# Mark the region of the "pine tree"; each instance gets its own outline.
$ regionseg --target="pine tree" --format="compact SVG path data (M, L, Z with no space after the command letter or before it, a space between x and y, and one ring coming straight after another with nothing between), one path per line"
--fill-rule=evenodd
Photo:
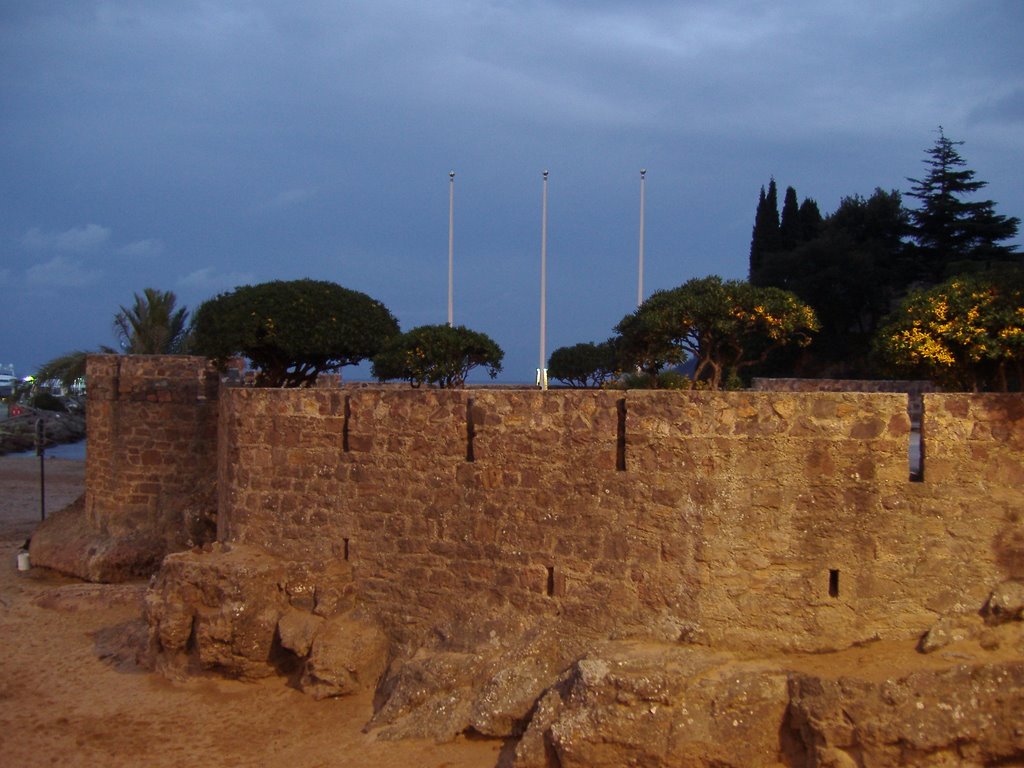
M932 280L938 280L960 271L989 266L994 262L1021 261L1015 246L1000 244L1016 236L1020 219L996 214L993 200L968 202L962 198L971 195L987 186L987 182L975 180L975 171L968 169L957 148L965 142L947 139L940 125L938 138L933 147L926 151L930 159L924 161L929 171L923 179L907 178L914 185L908 195L920 201L920 207L911 211L912 235L918 246L922 268Z
M767 194L762 186L756 213L750 252L749 273L749 281L755 285L761 284L762 274L765 264L766 254L778 249L779 241L779 217L776 182L773 177L770 181Z

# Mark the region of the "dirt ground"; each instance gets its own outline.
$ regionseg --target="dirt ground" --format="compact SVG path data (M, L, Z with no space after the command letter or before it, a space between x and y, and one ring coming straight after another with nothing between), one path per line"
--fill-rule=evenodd
M361 731L372 710L370 698L316 701L276 680L252 684L208 677L175 684L136 665L136 651L145 636L139 604L146 585L91 585L40 570L17 571L17 552L40 519L38 458L0 457L0 765L21 768L55 765L158 768L184 765L385 768L493 768L499 761L502 744L491 741L463 741L439 746L431 742L382 742ZM81 495L84 484L84 462L47 458L45 468L47 510L57 510Z

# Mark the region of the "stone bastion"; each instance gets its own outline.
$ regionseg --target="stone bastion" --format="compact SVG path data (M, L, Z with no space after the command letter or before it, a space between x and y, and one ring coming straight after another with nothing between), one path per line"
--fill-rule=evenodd
M169 676L217 673L248 679L280 674L317 698L375 689L368 725L380 738L473 736L506 740L505 764L518 766L681 765L751 766L986 765L1024 759L1024 395L925 394L919 397L921 456L911 467L911 424L906 393L456 390L355 387L279 390L230 387L199 358L95 356L90 358L85 510L52 517L32 539L32 561L99 581L155 572L146 603L154 665Z

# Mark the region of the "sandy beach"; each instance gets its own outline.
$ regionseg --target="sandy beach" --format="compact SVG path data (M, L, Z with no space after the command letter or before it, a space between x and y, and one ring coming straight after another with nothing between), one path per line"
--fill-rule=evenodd
M501 744L489 741L463 741L439 746L431 742L382 742L361 731L371 712L371 697L316 701L276 679L253 684L211 677L173 683L139 665L137 658L146 638L140 603L146 584L92 585L41 570L17 571L16 553L39 522L39 460L0 456L0 764L14 768L42 766L175 767L186 765L387 768L490 768L499 762ZM46 510L54 511L75 500L84 490L84 461L46 459Z

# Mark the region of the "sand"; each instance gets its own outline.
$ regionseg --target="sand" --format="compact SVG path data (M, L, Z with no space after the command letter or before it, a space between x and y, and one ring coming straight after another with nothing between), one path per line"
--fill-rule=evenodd
M418 741L385 742L361 731L372 710L370 697L315 701L278 679L249 684L209 676L175 684L137 665L136 657L146 637L140 603L146 584L94 585L67 579L41 569L18 572L15 555L39 522L39 459L0 457L0 765L21 768L40 766L145 766L152 768L191 766L258 766L384 768L490 768L500 763L501 744L491 741L461 741L442 745ZM46 459L46 509L57 510L81 495L84 484L84 462Z

